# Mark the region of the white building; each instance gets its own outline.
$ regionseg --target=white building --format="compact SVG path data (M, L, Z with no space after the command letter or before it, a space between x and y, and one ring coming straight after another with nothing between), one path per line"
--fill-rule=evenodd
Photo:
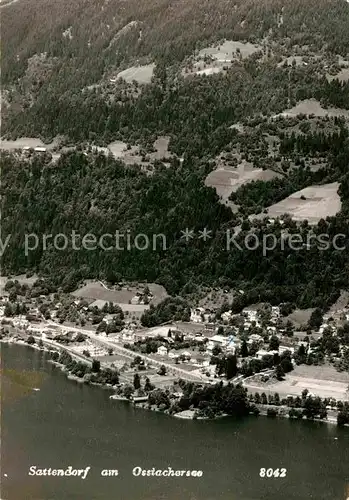
M262 349L256 353L256 355L257 359L261 359L265 356L267 355L271 355L278 354L278 351L275 350L269 351Z
M160 346L157 350L157 354L163 356L167 356L167 352L168 352L166 347L162 346Z
M250 345L253 343L262 344L263 344L264 340L263 337L257 334L252 334L247 341L247 344Z
M112 323L113 319L113 315L112 314L108 314L104 316L103 321L104 322L108 325L108 324Z
M290 354L294 354L295 349L293 348L295 347L285 346L279 346L279 354L283 354L281 353L288 351L292 353Z
M185 351L181 353L181 356L185 357L186 359L190 360L191 358L192 357L190 352L186 351Z
M249 321L256 321L257 319L257 312L256 310L252 310L248 309L244 311L247 315Z
M225 321L229 322L232 317L232 313L231 311L227 311L223 313L222 314L221 316L223 321Z
M172 359L177 359L179 358L179 354L176 352L171 351L168 353L168 357Z
M333 326L330 325L326 323L324 323L320 326L319 330L319 334L320 332L321 334L325 331L324 330L329 328L332 332L333 330Z
M205 309L201 307L197 307L199 308L191 309L190 321L194 322L195 323L199 323L204 322L204 317Z
M280 315L280 308L277 306L272 306L272 316L278 318Z
M226 348L228 344L229 339L228 338L221 335L214 335L214 336L210 338L208 343L207 345L207 349L210 351L212 351L215 346L218 346L222 348Z

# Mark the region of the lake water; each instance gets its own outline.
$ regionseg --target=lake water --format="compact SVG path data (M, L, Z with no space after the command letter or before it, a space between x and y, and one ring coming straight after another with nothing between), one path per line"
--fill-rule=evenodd
M262 500L343 500L349 478L349 430L325 424L251 417L243 422L228 418L216 421L186 421L132 407L127 403L110 400L108 391L70 381L59 369L48 362L45 354L26 347L2 345L2 482L1 500L8 500ZM131 472L136 465L146 469L156 468L191 469L203 471L203 477L134 477ZM66 468L70 465L78 469L92 466L85 480L77 477L32 477L27 474L31 465L41 468ZM259 478L260 467L288 469L285 478ZM119 469L118 477L101 477L102 469Z

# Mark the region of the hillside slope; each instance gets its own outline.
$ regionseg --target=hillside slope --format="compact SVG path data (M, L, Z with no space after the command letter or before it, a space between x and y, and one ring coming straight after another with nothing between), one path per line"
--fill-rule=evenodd
M29 57L46 51L48 56L57 58L56 69L52 84L58 85L64 79L66 88L72 85L85 85L99 79L108 65L118 65L133 58L151 57L156 59L165 57L167 61L180 60L192 52L197 43L223 37L256 40L267 35L275 39L286 39L288 44L315 44L319 49L326 45L330 50L344 55L349 52L349 7L345 0L299 0L288 2L281 0L233 0L206 0L202 2L195 0L140 0L60 0L20 0L1 8L3 49L2 60L2 76L4 86L13 83L25 74Z
M349 4L343 0L299 0L285 4L278 0L264 1L160 1L83 0L54 2L50 0L20 0L2 7L3 43L4 132L9 136L38 137L50 141L60 135L63 145L80 144L76 151L63 152L57 162L49 154L1 153L3 238L15 231L2 262L4 272L16 274L31 270L49 278L54 286L71 290L84 278L142 280L161 282L169 292L186 294L202 285L244 289L236 309L257 301L292 301L300 307L327 307L337 299L340 289L349 289L348 254L331 247L327 252L306 243L299 252L277 250L265 256L260 249L226 252L226 231L238 226L241 244L252 228L260 237L273 233L279 243L283 237L280 224L269 225L268 207L307 187L332 183L340 186L337 195L342 210L315 225L316 234L348 234L349 181L348 170L349 146L348 119L323 116L317 120L306 118L271 117L293 107L298 102L317 102L317 108L329 106L349 110L349 83L335 78L343 63L349 66ZM76 229L80 235L91 231L98 235L128 229L147 234L165 233L170 238L167 251L81 252L51 248L24 254L25 233L57 234ZM233 214L204 182L220 157L232 170L240 162L262 171L268 169L282 178L247 185L234 193L238 211ZM104 154L91 153L87 145L106 145L117 139L141 147L144 158L160 135L170 139L171 161L156 160L143 172L139 166L130 167ZM222 39L248 41L257 49L247 58L236 52L223 70L208 76L187 75L185 69L195 66L199 50L218 42L214 51L220 52ZM152 81L144 85L116 80L113 75L138 63L156 65ZM190 247L180 236L185 227L200 231L206 227L213 233L206 245L198 238ZM305 242L313 230L304 219L299 226L288 217L283 227L300 230ZM254 214L265 214L251 227L249 216ZM204 64L213 63L208 56Z

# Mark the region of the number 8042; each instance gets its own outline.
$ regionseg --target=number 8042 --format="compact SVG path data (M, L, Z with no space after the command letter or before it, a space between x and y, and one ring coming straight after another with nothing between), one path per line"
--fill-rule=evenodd
M271 468L265 469L267 468L261 468L259 474L260 478L282 478L286 477L287 472L287 468L279 468L275 469Z

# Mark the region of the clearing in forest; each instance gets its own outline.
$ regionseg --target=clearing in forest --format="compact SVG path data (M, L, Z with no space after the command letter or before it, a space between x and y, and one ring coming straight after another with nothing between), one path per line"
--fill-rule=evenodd
M267 213L269 217L279 217L286 213L291 215L293 219L299 221L308 220L309 223L316 224L321 218L325 219L326 217L336 215L341 209L341 201L338 194L339 182L308 187L291 195L283 200L269 207ZM265 213L260 216L266 217Z

